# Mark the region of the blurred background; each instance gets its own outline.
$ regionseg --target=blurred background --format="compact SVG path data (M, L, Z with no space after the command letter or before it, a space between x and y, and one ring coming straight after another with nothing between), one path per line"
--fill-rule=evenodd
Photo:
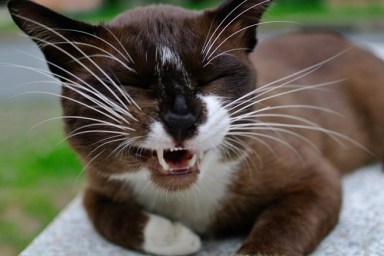
M17 254L28 245L31 241L62 209L72 199L80 192L84 185L82 166L63 140L63 134L60 120L48 121L36 126L43 121L60 116L59 97L31 93L36 90L56 94L60 92L60 85L53 79L38 73L37 69L48 70L37 47L18 30L13 24L5 6L6 1L0 0L0 255L5 256ZM384 53L384 0L276 0L274 5L265 16L265 20L294 21L295 23L277 23L261 26L261 37L276 33L291 31L303 28L323 28L339 31L358 43L372 48L380 54ZM224 1L214 0L133 0L129 1L119 0L35 0L42 4L74 18L93 23L110 20L118 13L133 6L154 3L171 3L194 9L200 9L214 6Z

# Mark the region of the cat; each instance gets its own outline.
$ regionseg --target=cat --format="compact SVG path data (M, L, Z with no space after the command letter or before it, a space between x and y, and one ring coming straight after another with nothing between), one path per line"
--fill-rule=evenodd
M268 0L228 0L216 8L200 11L192 11L168 5L155 5L128 10L106 24L93 25L73 20L28 0L10 0L7 5L15 22L41 49L54 76L62 81L62 96L63 118L68 141L84 162L89 186L84 193L84 206L96 230L109 241L129 249L160 255L184 255L199 252L203 237L247 234L246 238L238 251L238 255L308 255L337 223L341 204L340 178L343 174L384 156L384 63L368 52L353 45L341 36L330 32L298 32L272 37L258 44L256 32L262 16L272 2Z

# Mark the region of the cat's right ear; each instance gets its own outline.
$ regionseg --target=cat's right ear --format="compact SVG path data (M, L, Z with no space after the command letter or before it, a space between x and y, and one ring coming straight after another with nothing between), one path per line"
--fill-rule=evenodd
M99 27L70 19L47 8L31 1L27 0L10 0L7 4L10 13L14 21L18 26L22 30L39 46L48 62L49 67L52 73L61 79L66 76L68 65L76 59L82 57L78 47L76 46L76 42L86 42L91 40L97 32Z
M273 1L274 0L227 0L217 8L212 10L208 10L205 14L208 19L211 23L210 24L217 27L213 33L216 37L222 36L222 40L226 42L229 38L233 42L240 48L246 48L251 52L257 43L257 38L256 33L258 25L259 26L261 18Z

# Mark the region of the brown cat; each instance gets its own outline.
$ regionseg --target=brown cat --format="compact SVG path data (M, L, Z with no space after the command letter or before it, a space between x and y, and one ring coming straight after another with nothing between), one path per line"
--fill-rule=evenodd
M65 127L70 144L85 163L89 184L83 202L94 226L105 238L124 247L153 254L182 255L197 252L201 246L200 236L249 234L238 253L257 255L305 255L311 252L337 223L341 202L340 175L384 156L384 63L366 51L357 48L339 35L328 33L296 33L269 39L256 46L256 29L264 12L271 1L253 0L238 1L229 0L216 9L197 12L170 6L158 5L130 10L108 23L95 26L72 20L27 0L10 0L8 6L14 20L42 49L51 71L63 83L62 102Z

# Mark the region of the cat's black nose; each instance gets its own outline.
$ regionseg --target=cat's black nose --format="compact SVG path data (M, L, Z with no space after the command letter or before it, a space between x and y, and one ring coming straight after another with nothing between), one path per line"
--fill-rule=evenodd
M196 128L196 124L197 118L196 116L187 105L185 100L183 96L179 96L175 98L174 103L171 107L161 112L161 116L165 125L166 125L167 129L177 142L182 142L190 136Z

